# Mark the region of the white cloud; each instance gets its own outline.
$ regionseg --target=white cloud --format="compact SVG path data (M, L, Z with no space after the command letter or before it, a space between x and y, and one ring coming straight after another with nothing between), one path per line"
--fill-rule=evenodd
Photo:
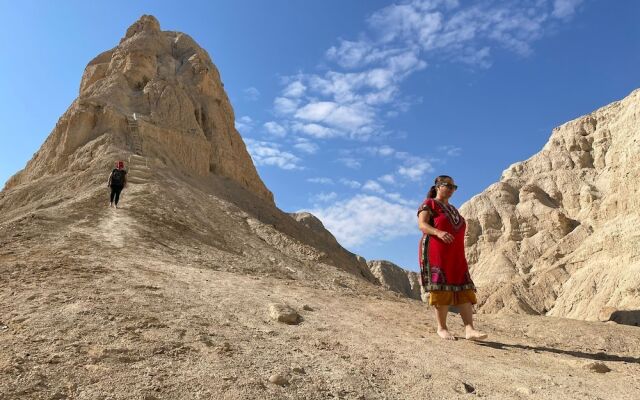
M335 200L338 196L336 192L334 192L326 193L322 192L311 197L310 201L314 203L317 202L322 202L324 203L329 202Z
M330 113L336 110L337 104L333 102L324 101L326 102L320 102L310 103L301 108L297 111L295 116L301 119L315 121L321 121L328 117Z
M259 90L254 87L250 87L244 90L244 92L245 99L246 99L250 101L255 101L259 99L260 94Z
M345 40L341 40L339 46L333 46L327 50L326 55L328 59L335 61L341 66L345 68L352 68L361 66L366 57L373 49L370 43L363 41L357 41L357 42Z
M311 154L315 154L319 150L319 146L316 144L307 140L300 138L298 138L296 143L294 145L295 148L306 153Z
M444 153L446 156L453 157L460 156L463 150L459 147L454 146L450 145L443 145L445 146L440 146L437 148L438 152Z
M433 168L431 162L417 157L411 157L405 161L405 165L399 167L397 171L398 174L412 181L418 181L424 177L427 172L433 172Z
M296 98L301 96L305 93L306 87L300 80L299 80L292 82L283 90L282 95L286 97L291 97Z
M400 204L390 202L380 197L360 194L346 200L340 201L323 208L317 208L309 211L320 219L325 227L334 234L341 244L347 246L357 246L369 241L385 241L409 235L416 235L418 231L416 225L415 208Z
M266 122L263 126L268 133L274 136L278 137L282 137L286 136L286 129L281 125L274 121L268 121L270 122Z
M362 186L360 182L353 180L349 180L345 178L341 178L340 181L340 183L344 185L353 189L358 189Z
M492 63L490 59L490 47L485 47L479 50L473 48L469 48L462 51L454 57L456 60L469 65L476 66L483 68L488 68L492 66ZM521 51L525 51L524 49Z
M395 149L387 145L384 145L380 146L369 146L364 148L363 150L367 153L371 155L384 157L388 157L393 155L397 152L396 151Z
M464 8L446 2L413 0L402 4L393 4L374 12L368 21L371 28L386 46L396 46L412 44L420 46L424 52L438 51L438 56L468 63L475 61L482 67L492 64L488 57L490 48L493 43L522 55L528 55L531 51L531 44L545 33L546 26L550 23L548 1L540 0L524 4L517 2L476 2ZM552 15L557 18L566 19L574 14L582 0L554 0ZM471 57L474 49L480 49L484 55L475 58ZM459 57L460 53L466 56Z
M282 114L290 114L294 113L297 109L299 105L299 100L295 99L291 99L284 97L277 97L274 101L274 109L277 113Z
M396 183L395 178L393 174L387 174L378 178L379 181L384 183L392 185Z
M247 149L255 164L259 166L263 165L272 166L276 166L285 170L304 169L298 164L301 160L293 154L280 150L279 146L277 143L258 141L251 139L246 139Z
M349 168L354 169L359 169L361 166L361 162L357 159L350 157L344 157L337 160L342 163Z
M385 197L395 202L406 206L413 207L417 205L419 203L416 201L408 200L403 198L399 193L387 193L389 192L385 193Z
M242 116L242 117L235 121L235 129L241 133L247 133L252 131L254 123L252 119L248 116Z
M584 0L555 0L554 2L552 14L554 17L562 19L567 19L571 17L575 13L576 9Z
M301 123L297 122L292 125L292 127L296 132L303 133L316 138L330 138L335 137L341 135L340 131L315 123Z
M319 177L315 178L311 178L307 179L308 182L313 183L324 184L328 185L332 185L335 183L334 182L331 178L323 177Z
M363 190L377 193L382 194L386 192L383 188L379 183L372 180L369 180L365 182L365 183L362 187Z
M307 104L296 111L295 117L301 120L305 121L325 124L337 129L343 129L349 132L352 137L365 136L370 132L370 125L373 121L374 117L372 112L369 108L362 104L343 105L335 102L325 101L319 101Z

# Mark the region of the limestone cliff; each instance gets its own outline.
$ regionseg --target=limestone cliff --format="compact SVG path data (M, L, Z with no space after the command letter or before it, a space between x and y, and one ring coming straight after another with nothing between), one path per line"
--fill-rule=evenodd
M367 263L372 273L384 288L401 294L409 298L418 300L422 300L423 296L419 279L419 274L414 272L408 271L386 260L372 260ZM425 300L428 295L424 294Z
M595 320L603 307L626 310L640 309L640 234L637 229L640 220L640 90L636 90L627 97L554 129L549 141L540 152L526 161L515 163L504 171L500 180L462 206L461 211L468 223L466 241L468 258L474 279L481 292L481 312L510 311Z

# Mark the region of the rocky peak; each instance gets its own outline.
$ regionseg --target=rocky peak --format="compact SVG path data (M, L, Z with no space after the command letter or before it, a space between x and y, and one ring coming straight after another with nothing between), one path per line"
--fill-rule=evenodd
M129 38L140 32L159 33L161 32L160 28L160 24L158 20L154 16L150 15L143 15L140 19L133 23L127 30L125 36L122 40L128 39Z
M121 158L126 159L134 149L133 143L138 135L143 154L154 163L194 176L203 177L213 174L230 178L273 205L273 196L260 179L240 135L236 130L234 112L224 89L219 72L206 51L187 35L183 33L160 30L160 24L154 16L144 15L130 27L118 46L99 55L89 62L82 77L79 96L60 119L45 143L24 170L8 182L8 187L67 169L74 154L88 144L99 139L118 149ZM132 123L137 128L135 135L131 130Z

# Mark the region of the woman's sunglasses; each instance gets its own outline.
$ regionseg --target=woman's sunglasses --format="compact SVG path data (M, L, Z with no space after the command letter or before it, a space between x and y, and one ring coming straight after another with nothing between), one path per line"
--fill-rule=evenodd
M458 188L458 186L454 184L448 183L439 183L438 186L441 187L446 187L450 189L457 190Z

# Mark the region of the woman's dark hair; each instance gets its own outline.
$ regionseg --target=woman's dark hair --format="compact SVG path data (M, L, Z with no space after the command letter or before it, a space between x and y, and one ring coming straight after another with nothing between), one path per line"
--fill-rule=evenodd
M454 179L449 176L445 175L441 175L437 177L436 177L434 182L434 186L431 187L428 193L427 197L430 198L435 198L437 193L436 186L439 183L443 182L445 179L449 179L453 180Z

